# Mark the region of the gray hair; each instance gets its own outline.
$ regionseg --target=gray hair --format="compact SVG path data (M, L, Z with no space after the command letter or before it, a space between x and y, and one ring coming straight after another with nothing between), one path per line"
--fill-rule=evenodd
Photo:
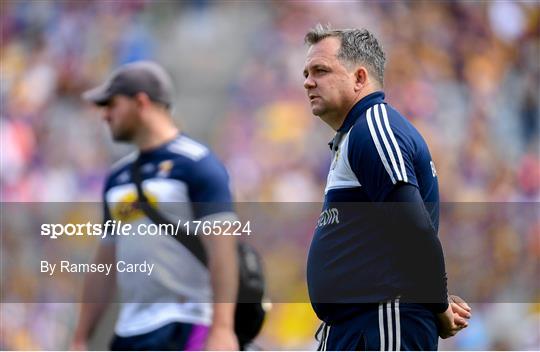
M386 59L384 52L378 41L372 33L365 29L332 29L330 25L324 26L319 23L316 27L310 30L305 36L304 40L306 44L313 45L328 37L335 37L340 39L341 45L337 55L340 60L349 66L352 64L364 64L369 72L377 79L381 86L383 85L384 71L384 67Z

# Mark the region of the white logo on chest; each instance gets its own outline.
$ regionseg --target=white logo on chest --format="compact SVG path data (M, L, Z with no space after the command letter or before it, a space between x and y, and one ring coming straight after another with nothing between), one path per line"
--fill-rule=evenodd
M320 215L317 223L317 227L322 227L333 224L338 224L339 222L339 212L337 208L331 208L323 211Z

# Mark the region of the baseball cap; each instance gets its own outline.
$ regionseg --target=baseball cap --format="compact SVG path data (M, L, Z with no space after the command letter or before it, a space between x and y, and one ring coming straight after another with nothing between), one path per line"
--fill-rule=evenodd
M112 73L105 83L99 86L84 92L81 97L85 100L101 106L107 105L111 98L115 95L120 95L133 96L140 92L146 93L152 101L164 104L168 107L171 106L174 90L171 77L159 64L151 61L139 61L130 63L121 66Z

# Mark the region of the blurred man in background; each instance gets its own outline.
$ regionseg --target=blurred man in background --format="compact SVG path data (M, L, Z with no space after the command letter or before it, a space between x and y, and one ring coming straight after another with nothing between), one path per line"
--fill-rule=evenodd
M448 338L467 326L468 311L457 305L450 306L448 301L444 257L438 236L439 202L437 175L427 145L419 133L403 116L384 101L383 82L385 55L376 38L367 29L335 30L319 25L304 37L309 47L304 72L304 84L313 112L337 132L331 146L333 158L326 185L324 205L309 252L307 272L309 293L316 313L324 323L320 350L437 350L438 337ZM344 206L344 202L364 203L375 202L407 203L406 206L385 205L381 213L368 207L354 209Z
M87 349L87 341L112 297L117 283L120 291L121 307L111 348L117 350L166 350L237 349L238 345L234 331L234 302L237 288L238 272L234 239L209 240L202 235L208 259L208 269L182 244L169 236L135 236L107 236L100 245L94 262L115 264L118 259L129 263L138 263L144 260L156 266L153 274L136 276L121 272L116 273L116 280L99 273L86 274L79 320L72 347L76 349ZM115 141L133 143L139 151L126 157L113 166L105 185L104 196L105 220L120 220L133 223L151 222L148 215L133 204L139 198L134 183L133 162L139 167L142 191L151 204L175 219L211 221L215 219L234 219L227 173L222 165L208 148L183 134L174 124L170 114L173 92L172 80L162 67L152 62L142 61L125 65L116 70L105 84L87 92L82 96L87 100L104 108L104 117ZM211 202L211 207L191 206L194 202L207 204Z

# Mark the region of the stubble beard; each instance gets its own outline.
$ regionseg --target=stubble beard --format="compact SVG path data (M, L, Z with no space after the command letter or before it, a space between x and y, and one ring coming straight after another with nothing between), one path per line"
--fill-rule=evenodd
M128 143L132 141L133 139L133 133L130 131L125 129L123 130L115 130L111 128L111 133L112 137L115 142L124 142Z

